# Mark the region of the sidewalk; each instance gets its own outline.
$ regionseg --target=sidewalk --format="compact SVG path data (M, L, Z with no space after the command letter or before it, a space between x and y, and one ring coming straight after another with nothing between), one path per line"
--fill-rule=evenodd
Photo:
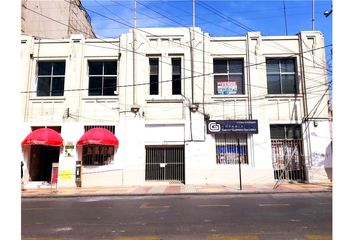
M242 185L242 189L241 191L239 185L186 185L180 184L158 185L129 186L113 187L78 188L60 188L56 190L55 187L42 189L26 189L21 191L22 198L53 197L73 197L96 196L143 196L166 195L189 194L249 194L272 193L303 193L326 192L332 192L332 183L295 183L283 182L274 189L273 190L274 184L256 185Z

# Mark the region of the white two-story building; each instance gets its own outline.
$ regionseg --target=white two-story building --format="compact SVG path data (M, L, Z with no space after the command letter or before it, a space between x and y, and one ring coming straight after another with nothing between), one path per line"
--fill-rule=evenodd
M73 35L68 39L36 39L32 37L22 36L22 70L23 136L19 136L19 146L22 150L25 188L47 185L57 176L58 187L114 186L175 183L192 184L239 184L240 172L243 184L258 183L272 183L280 179L311 182L331 180L332 158L331 151L330 121L328 113L329 95L324 40L320 32L302 32L294 36L263 36L258 32L250 32L246 36L228 37L213 37L197 28L148 28L132 30L116 39L86 39L81 35ZM35 130L48 128L57 132L43 140ZM54 137L59 138L59 144L53 144Z

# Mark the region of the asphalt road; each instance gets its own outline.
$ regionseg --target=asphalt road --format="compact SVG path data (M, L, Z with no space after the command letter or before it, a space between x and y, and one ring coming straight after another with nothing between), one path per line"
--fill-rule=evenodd
M86 239L140 239L146 240L167 239L199 240L197 239L222 240L240 239L245 240L270 239L289 240L294 239L317 240L332 239L332 193L283 194L255 194L233 195L189 195L142 197L93 197L38 199L22 199L22 240L37 239L73 239L77 240Z

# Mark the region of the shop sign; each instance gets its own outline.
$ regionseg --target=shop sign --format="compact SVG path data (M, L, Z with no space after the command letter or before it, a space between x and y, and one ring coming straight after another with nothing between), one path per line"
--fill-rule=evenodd
M230 132L239 133L253 133L257 134L258 132L258 120L208 120L207 123L207 132L208 134L217 133L226 133Z

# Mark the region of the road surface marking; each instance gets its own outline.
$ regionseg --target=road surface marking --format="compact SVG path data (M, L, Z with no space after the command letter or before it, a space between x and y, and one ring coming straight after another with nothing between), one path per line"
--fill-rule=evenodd
M305 235L305 240L332 240L332 236L330 235Z
M259 240L258 236L254 235L236 235L234 236L218 236L208 237L208 240Z
M321 203L318 204L322 205L331 205L333 203L329 202L325 202Z
M160 205L149 205L149 203L143 203L139 208L147 209L162 208L170 208L170 206L166 205L158 206Z
M63 238L59 238L45 237L37 237L39 238L35 237L23 237L20 239L25 240L64 240Z
M160 240L162 239L156 236L128 236L126 237L118 237L113 240Z
M216 204L212 205L197 205L200 207L230 207L230 205Z
M289 206L289 204L259 204L260 207L269 207L267 206L271 207L284 206Z
M23 210L25 211L38 210L49 210L54 208L24 208Z

